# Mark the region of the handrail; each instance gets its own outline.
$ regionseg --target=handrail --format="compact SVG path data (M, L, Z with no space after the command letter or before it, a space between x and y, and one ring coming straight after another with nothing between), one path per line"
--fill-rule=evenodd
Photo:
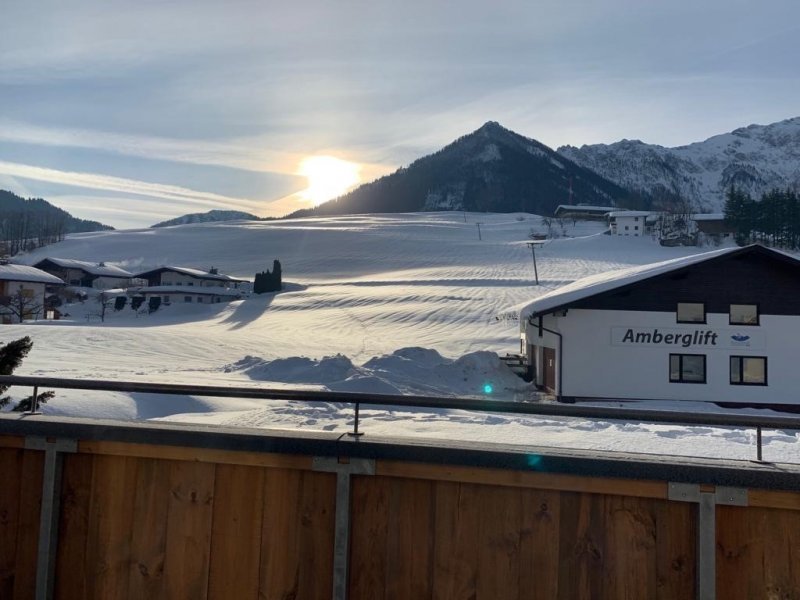
M637 408L625 408L554 403L533 403L487 399L448 397L388 395L378 394L236 386L214 386L141 382L0 375L0 385L140 393L155 393L171 395L184 395L312 402L343 403L358 405L393 406L466 410L470 411L597 419L611 419L692 425L726 426L751 428L755 427L800 430L800 416L784 416L720 413L695 413Z

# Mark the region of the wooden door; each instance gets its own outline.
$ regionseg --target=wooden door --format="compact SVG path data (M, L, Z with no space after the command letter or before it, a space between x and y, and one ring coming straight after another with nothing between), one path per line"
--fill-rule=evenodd
M555 367L556 358L555 349L545 347L543 350L543 387L551 391L555 391L556 386Z

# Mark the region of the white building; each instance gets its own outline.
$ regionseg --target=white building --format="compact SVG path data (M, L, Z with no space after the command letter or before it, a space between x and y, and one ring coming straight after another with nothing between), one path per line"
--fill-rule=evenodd
M103 263L94 263L72 259L48 257L34 264L33 266L59 278L70 286L89 287L102 290L125 287L129 285L132 275L131 273L121 268Z
M615 211L607 213L611 235L628 236L639 236L648 235L652 232L652 228L656 215L649 211Z
M19 322L25 319L34 319L44 316L46 286L63 286L64 282L58 278L34 267L24 265L8 264L0 264L0 318L4 324Z
M240 290L218 286L173 286L163 286L143 287L136 290L135 294L143 297L147 300L152 297L159 297L164 304L183 303L195 303L204 304L227 302L241 298Z
M796 359L800 354L800 261L789 255L757 245L740 248L731 248L584 278L539 297L520 311L522 343L537 384L565 400L589 398L687 400L750 403L799 403L800 373Z
M207 271L186 267L164 266L154 269L138 273L132 277L146 281L149 287L163 286L208 287L220 287L228 289L237 289L243 284L250 283L246 280L219 273L214 267Z

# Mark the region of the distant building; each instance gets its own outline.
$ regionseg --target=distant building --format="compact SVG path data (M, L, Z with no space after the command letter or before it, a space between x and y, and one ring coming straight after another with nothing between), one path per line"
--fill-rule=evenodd
M722 213L702 213L692 215L692 220L695 224L698 231L706 236L720 238L726 238L730 237L735 233L734 228L725 222L725 215Z
M523 350L536 383L565 399L647 399L778 404L797 404L800 381L797 366L800 335L800 259L756 244L742 248L729 248L583 278L536 298L519 312Z
M555 218L575 218L585 220L603 220L608 213L619 210L617 207L613 207L586 205L559 205L554 212Z
M46 290L47 286L64 286L64 281L46 272L31 266L12 264L0 264L0 320L5 324L19 321L20 317L27 319L40 318L44 310Z
M137 288L132 294L142 296L147 300L152 297L159 297L164 304L183 303L193 303L206 304L228 302L242 298L241 290L216 286L173 286L158 286Z
M162 286L215 287L238 289L241 284L249 283L249 281L232 277L224 274L220 274L217 269L211 268L208 272L192 268L172 266L163 266L158 268L138 273L132 277L146 281L148 287Z
M70 286L86 287L104 290L108 289L126 287L130 284L132 273L115 266L107 265L103 262L95 263L71 259L48 257L34 264L33 266L57 277Z
M624 236L640 236L649 235L653 232L653 227L658 217L657 213L646 211L613 211L607 213L609 228L611 235Z

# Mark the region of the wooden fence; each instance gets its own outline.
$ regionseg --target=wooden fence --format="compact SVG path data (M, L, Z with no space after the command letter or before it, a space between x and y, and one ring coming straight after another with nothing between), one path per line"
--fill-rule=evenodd
M0 416L0 444L0 599L106 599L120 598L350 599L662 598L800 598L800 496L797 469L748 464L671 463L669 469L686 469L682 482L660 477L667 469L660 461L623 457L583 457L573 473L542 468L562 464L513 449L485 454L487 460L474 460L483 450L354 441L274 434L267 441L252 431L245 436L175 427L169 440L159 426L116 427L84 421L74 428L44 417L37 423ZM488 467L505 456L529 468ZM731 486L737 476L747 483L749 473L763 488ZM619 476L629 469L637 478Z

